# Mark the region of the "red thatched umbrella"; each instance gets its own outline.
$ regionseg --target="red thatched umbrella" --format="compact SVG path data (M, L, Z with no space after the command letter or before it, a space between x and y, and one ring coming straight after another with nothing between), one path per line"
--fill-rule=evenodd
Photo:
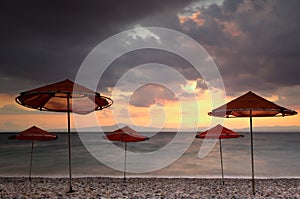
M149 138L145 136L140 135L139 133L127 126L124 127L106 135L105 134L105 138L111 141L117 141L124 142L125 146L125 150L124 169L124 181L126 181L126 156L127 146L127 142L137 142L149 140Z
M266 117L283 116L287 116L296 115L298 112L283 107L278 105L263 98L250 91L249 92L233 100L228 103L217 108L208 113L211 116L224 117L228 118L235 117L249 117L250 119L251 146L251 153L252 175L252 191L254 195L255 193L254 167L253 143L252 121L252 117Z
M43 111L67 112L68 130L68 140L69 162L69 192L73 192L72 185L71 158L71 148L70 117L70 111L79 114L86 114L106 108L112 105L112 101L110 98L103 96L99 93L89 89L83 86L66 79L66 80L52 84L47 85L42 87L23 92L15 99L17 103L26 107Z
M30 165L29 175L29 179L31 182L31 177L32 159L33 149L34 145L34 141L45 141L56 140L57 138L57 136L41 129L35 126L33 126L21 132L14 136L9 137L9 139L26 140L31 140L32 142L31 148Z
M221 139L226 139L243 137L243 135L240 135L237 133L222 126L223 125L218 124L218 125L204 132L196 134L196 138L209 139L219 139L220 151L221 166L222 176L222 182L224 185L224 177L223 166L222 149L222 144Z

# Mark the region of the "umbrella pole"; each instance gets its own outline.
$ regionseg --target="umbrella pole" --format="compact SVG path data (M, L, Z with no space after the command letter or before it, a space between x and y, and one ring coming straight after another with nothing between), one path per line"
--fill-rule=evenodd
M220 151L221 165L222 179L222 183L224 186L224 179L223 164L222 149L222 144L221 139L219 139Z
M250 129L251 145L251 156L252 172L252 192L254 196L255 194L255 186L254 171L254 158L253 143L253 138L252 123L252 110L250 110Z
M127 142L125 142L125 152L124 165L124 182L126 182L126 157L127 153L126 155L127 147Z
M31 176L32 164L33 150L34 142L32 139L31 151L30 162L30 166L29 177L29 181L31 181Z
M71 141L70 124L70 94L67 94L67 107L68 111L67 112L68 128L68 145L69 161L69 190L68 194L69 193L73 192L72 185L72 180L71 163Z

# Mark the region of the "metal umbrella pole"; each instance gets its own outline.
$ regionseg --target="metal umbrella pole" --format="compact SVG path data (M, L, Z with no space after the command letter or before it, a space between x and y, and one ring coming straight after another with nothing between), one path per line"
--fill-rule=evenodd
M31 176L32 166L33 152L34 142L32 139L31 151L30 160L30 164L29 177L29 181L31 181Z
M224 177L223 164L222 149L222 144L221 139L219 139L220 151L221 165L222 179L222 183L224 186Z
M125 151L124 164L124 182L126 182L126 157L127 153L126 155L127 149L127 142L123 142L125 143Z
M67 107L68 111L67 112L68 128L68 146L69 162L69 189L68 193L74 192L74 190L72 188L72 178L71 163L72 165L71 160L71 140L70 123L70 95L68 92L67 97Z
M252 122L252 110L250 110L250 131L251 147L251 157L252 173L252 192L254 196L255 194L255 185L254 170L254 157L253 142L253 137Z

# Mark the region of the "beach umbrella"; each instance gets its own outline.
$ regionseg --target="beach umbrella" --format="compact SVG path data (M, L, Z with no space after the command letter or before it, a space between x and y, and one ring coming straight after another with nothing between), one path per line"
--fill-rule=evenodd
M14 140L31 140L32 144L31 145L30 166L29 173L29 180L31 181L32 160L33 153L34 141L45 141L56 140L57 138L57 136L41 129L35 126L33 126L21 132L14 136L10 136L9 139Z
M137 142L149 140L149 138L145 136L140 135L139 133L127 126L123 127L110 133L104 136L104 138L109 140L112 141L117 141L124 142L124 149L125 153L124 164L124 181L126 181L126 159L127 143L130 142Z
M224 186L224 178L223 165L222 148L222 144L221 140L224 139L236 138L243 137L243 135L240 135L237 133L222 126L223 125L218 124L218 125L204 132L200 133L199 133L195 136L196 138L207 139L219 139L220 153L221 164L222 182Z
M236 117L250 117L250 122L251 156L252 180L252 191L254 195L255 193L254 167L253 137L252 124L252 117L268 117L283 116L287 116L296 115L297 112L278 105L261 97L250 91L249 92L215 109L208 113L211 116L223 117L227 118Z
M26 107L43 111L67 112L68 132L68 141L69 163L69 192L73 192L72 185L71 158L71 144L70 121L70 114L71 112L79 114L86 114L106 108L112 105L112 101L110 98L100 95L100 93L91 90L81 85L75 83L68 79L66 80L23 92L15 99L17 103Z

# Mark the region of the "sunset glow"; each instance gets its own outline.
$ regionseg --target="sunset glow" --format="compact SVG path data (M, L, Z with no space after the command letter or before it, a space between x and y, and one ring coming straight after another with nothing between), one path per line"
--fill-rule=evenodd
M224 126L236 129L249 128L249 118L226 119L222 120L210 117L207 113L213 109L251 90L261 96L279 105L300 112L299 51L297 44L299 32L298 12L288 15L297 6L287 5L278 2L232 1L215 0L211 1L178 2L153 4L138 8L139 12L111 14L104 12L94 12L91 16L75 11L69 20L55 21L45 12L37 12L44 23L35 24L26 12L19 16L18 13L7 13L7 26L13 28L2 36L2 67L0 73L1 84L0 97L0 131L19 131L34 125L47 129L66 130L67 113L42 112L19 105L14 101L19 93L44 85L67 79L75 80L86 62L96 68L82 75L87 82L95 79L98 84L94 90L113 99L114 104L107 109L85 115L75 116L71 113L71 128L87 128L95 126L110 126L121 124L161 129L178 129L207 128L217 121L224 122ZM291 117L255 118L253 122L255 127L299 127L299 114ZM99 46L106 43L110 39L117 42L99 51L91 62L87 62L89 55ZM212 75L208 70L207 63L211 63L218 71ZM96 58L102 55L109 57L104 64ZM151 27L161 30L168 30L171 32L158 34ZM226 95L221 99L212 99L215 93ZM80 118L81 124L75 125L73 117ZM96 74L102 67L106 67L101 75ZM225 91L216 86L219 82L224 86ZM170 33L179 33L174 39ZM196 47L206 53L195 51ZM197 60L193 65L190 60ZM186 41L184 36L191 39ZM18 26L11 24L24 24ZM201 73L197 68L202 68Z
M163 101L157 100L157 104L152 105L148 107L136 107L125 103L123 104L114 104L113 108L86 115L75 115L81 119L79 128L86 128L95 125L91 120L96 120L100 126L111 126L119 123L156 128L181 129L179 128L188 129L193 128L194 122L198 122L198 126L200 129L204 129L210 126L213 118L207 115L207 113L218 106L211 105L210 94L206 91L204 92L198 93L197 101L198 109L198 114L189 114L189 105L191 102L188 98L180 103L177 101ZM2 94L1 108L3 114L0 114L0 125L2 131L12 131L25 129L33 124L48 129L66 129L66 114L60 113L42 112L25 108L16 104L13 96ZM298 115L291 117L253 118L256 127L279 126L297 126L300 116ZM232 119L224 119L224 126L229 126L234 129L247 128L249 125L249 118L236 118ZM194 88L194 84L190 83L184 87L188 90ZM12 110L10 113L4 111L5 107L9 107L15 110L15 114ZM277 100L278 96L274 95L266 99L273 101ZM225 98L227 102L233 99L233 95ZM77 127L74 124L72 118L71 127L73 128ZM130 112L123 112L127 110Z

